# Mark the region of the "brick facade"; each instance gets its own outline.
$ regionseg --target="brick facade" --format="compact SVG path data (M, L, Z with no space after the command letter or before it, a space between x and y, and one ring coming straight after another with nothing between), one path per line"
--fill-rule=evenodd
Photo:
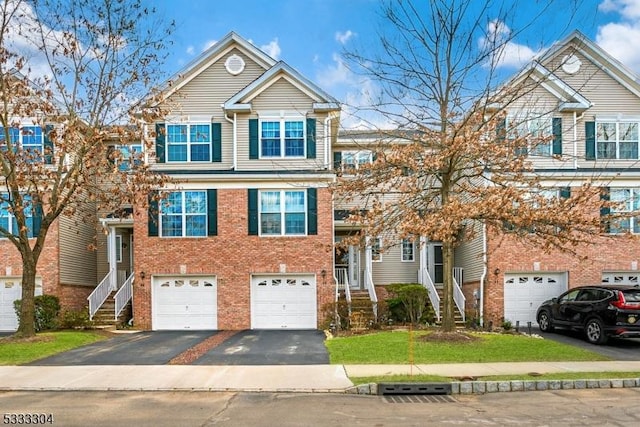
M181 275L181 267L186 274L215 275L217 279L218 329L223 330L247 329L251 327L250 284L251 273L281 273L281 265L286 265L286 273L315 273L317 284L318 324L323 323L322 307L333 300L334 293L333 280L333 251L332 196L327 188L318 188L318 234L301 237L261 237L248 235L247 189L218 189L218 236L203 238L171 238L149 237L147 231L147 209L138 206L134 228L134 254L136 274L133 299L134 324L137 329L152 329L152 276L157 275Z

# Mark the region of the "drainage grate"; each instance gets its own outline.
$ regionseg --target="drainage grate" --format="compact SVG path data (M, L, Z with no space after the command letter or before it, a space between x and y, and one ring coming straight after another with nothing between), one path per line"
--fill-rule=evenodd
M386 403L455 403L456 401L452 396L446 395L385 395L384 399Z
M442 383L436 382L429 382L425 383L378 383L378 394L381 395L447 395L452 393L451 383L443 382Z

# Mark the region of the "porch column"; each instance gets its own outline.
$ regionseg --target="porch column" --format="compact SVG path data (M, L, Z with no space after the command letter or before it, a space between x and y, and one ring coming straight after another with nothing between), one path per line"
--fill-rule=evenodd
M419 241L420 246L419 259L419 271L418 275L421 285L424 281L423 275L425 270L428 270L428 254L427 252L428 248L427 244L428 240L425 236L420 236Z
M117 276L116 272L117 268L117 259L116 236L116 229L113 225L108 227L107 244L107 249L109 265L110 279L110 287L113 291L117 289Z
M372 274L372 253L371 238L367 235L365 242L366 242L365 251L365 276L364 280L366 285L368 283L367 281L370 274Z

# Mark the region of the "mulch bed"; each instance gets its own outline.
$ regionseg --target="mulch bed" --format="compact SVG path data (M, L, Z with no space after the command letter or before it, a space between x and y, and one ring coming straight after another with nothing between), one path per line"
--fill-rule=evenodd
M199 358L211 349L219 345L240 331L221 331L201 342L195 346L185 351L169 361L168 365L186 365L190 364Z

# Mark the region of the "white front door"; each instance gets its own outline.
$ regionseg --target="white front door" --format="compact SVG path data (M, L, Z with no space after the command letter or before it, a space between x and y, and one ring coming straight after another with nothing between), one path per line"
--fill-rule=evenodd
M315 275L254 275L251 279L251 329L317 329L317 300Z
M526 325L528 321L537 325L536 313L539 306L545 301L558 296L567 289L566 273L549 273L538 272L534 273L511 273L505 274L504 291L504 319L510 321L514 326L518 320L521 326Z
M176 277L153 277L153 330L213 330L217 329L217 285L215 277L174 276Z
M351 245L349 248L349 278L350 288L356 289L360 289L360 261L361 257L360 252L360 247Z
M14 305L14 301L22 298L21 278L17 277L4 277L0 279L0 331L16 331L18 327L18 318L15 311ZM36 278L35 296L42 295L42 279Z

